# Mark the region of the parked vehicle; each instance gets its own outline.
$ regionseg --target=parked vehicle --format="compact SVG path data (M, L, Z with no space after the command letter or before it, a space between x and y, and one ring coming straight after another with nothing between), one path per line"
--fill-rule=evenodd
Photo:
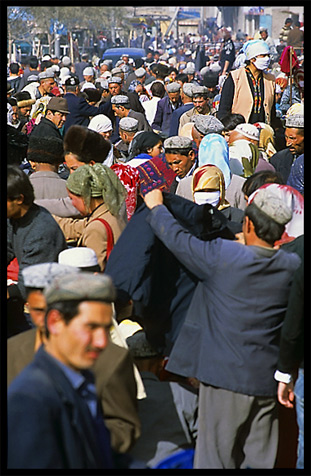
M115 47L117 48L110 48L106 49L102 56L102 59L111 59L113 62L113 66L115 66L116 62L120 59L123 54L128 54L130 58L136 59L141 58L146 56L145 49L141 48L140 48Z

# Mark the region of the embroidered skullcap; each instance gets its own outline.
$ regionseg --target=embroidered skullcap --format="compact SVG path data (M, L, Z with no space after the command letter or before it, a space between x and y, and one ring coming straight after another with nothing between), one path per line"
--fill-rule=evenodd
M75 247L64 250L58 254L58 261L61 265L65 265L74 266L78 268L82 268L91 267L98 265L98 261L97 256L94 250L90 248L86 247Z
M171 136L165 140L163 145L165 150L165 151L171 149L176 149L183 150L192 149L192 140L186 137L178 136Z
M89 82L85 82L82 87L81 90L82 93L85 89L96 89L96 87L93 83Z
M111 104L120 105L122 105L129 104L129 100L128 96L124 95L116 95L111 97Z
M249 197L249 203L253 203L265 214L274 221L282 225L286 225L290 221L292 217L292 211L284 202L274 191L269 188L258 188L253 196Z
M50 78L54 78L54 71L50 68L48 68L44 71L39 73L38 76L39 81Z
M71 300L86 301L94 301L113 302L116 298L116 290L110 277L105 274L94 274L90 272L80 272L73 274L69 274L57 277L44 289L44 294L48 305L58 302L71 301Z
M127 338L126 340L129 350L131 354L134 358L152 358L161 355L158 351L153 348L147 340L145 332L143 330L139 330L132 335Z
M37 75L31 74L33 75L29 75L27 79L27 84L34 82L38 82L38 75Z
M79 272L78 268L72 265L68 265L68 263L64 263L46 262L25 267L22 271L23 278L25 287L43 289L47 286L50 285L54 278L58 276L62 276L70 274Z
M285 115L285 119L286 118L291 115L294 115L299 114L304 115L304 104L302 103L295 103L290 106ZM16 95L15 96L16 98Z
M127 193L124 187L115 172L105 165L97 163L92 166L87 164L79 167L68 177L66 185L69 191L74 194L82 197L88 210L92 198L102 197L108 209L112 215L117 216L124 201Z
M172 83L167 84L166 88L168 93L174 93L180 91L181 86L180 84L176 82L172 82Z
M221 133L224 128L224 126L221 121L216 118L215 116L209 115L204 115L198 114L200 115L194 115L193 119L195 126L195 127L199 133L205 135L211 133Z
M86 67L83 71L83 76L94 76L94 71L93 67Z
M116 74L118 74L123 73L122 69L120 67L116 67L111 70L111 74L114 76Z
M122 83L122 79L120 77L116 76L111 76L110 78L109 76L108 83L108 84L113 83L121 84Z
M257 140L259 141L259 136L260 132L258 128L252 124L247 123L243 123L237 125L234 130L240 133L246 137L250 139Z
M129 132L133 132L138 130L138 120L134 118L130 117L125 117L120 119L119 126L122 130Z
M105 115L103 114L99 114L91 118L89 125L88 124L88 129L92 130L99 133L111 131L113 129L111 120Z
M142 67L141 67L136 70L135 71L135 76L138 78L142 78L145 74L146 76L146 70Z
M304 115L300 114L292 114L287 117L286 118L286 122L285 124L286 128L304 128Z
M262 54L269 54L270 52L269 47L265 41L259 40L250 40L244 44L242 49L245 54L246 58L246 60L250 60L250 59Z

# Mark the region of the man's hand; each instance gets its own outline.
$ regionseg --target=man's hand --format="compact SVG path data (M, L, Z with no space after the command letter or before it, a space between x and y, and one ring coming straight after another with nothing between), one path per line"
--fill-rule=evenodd
M293 403L294 399L294 384L292 381L287 384L282 382L279 382L278 387L278 401L284 406L288 408L292 408L294 407Z
M158 189L154 189L146 194L144 198L145 203L148 208L151 209L159 205L163 204L163 197L162 192Z

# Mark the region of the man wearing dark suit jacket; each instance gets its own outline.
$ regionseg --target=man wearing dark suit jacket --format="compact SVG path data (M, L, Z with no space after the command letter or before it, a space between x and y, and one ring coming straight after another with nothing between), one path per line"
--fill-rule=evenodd
M175 110L179 108L182 104L180 97L180 87L181 89L180 83L174 82L167 85L166 88L168 95L163 97L158 103L156 113L152 124L152 128L157 131L161 131L164 135L168 137L169 133L172 115Z
M110 277L76 272L57 277L53 281L44 291L47 307L45 319L46 341L44 347L40 347L31 363L14 380L8 390L8 468L69 469L114 468L109 433L104 423L97 399L92 373L88 371L108 344L108 331L112 324L112 303L115 298L115 290Z

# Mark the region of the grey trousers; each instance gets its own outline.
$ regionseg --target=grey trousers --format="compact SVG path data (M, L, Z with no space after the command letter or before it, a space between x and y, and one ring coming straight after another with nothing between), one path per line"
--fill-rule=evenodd
M278 445L278 426L276 398L272 397L257 397L245 395L200 383L199 395L198 432L195 451L194 464L194 469L214 469L257 468L264 469L273 468L275 463Z

